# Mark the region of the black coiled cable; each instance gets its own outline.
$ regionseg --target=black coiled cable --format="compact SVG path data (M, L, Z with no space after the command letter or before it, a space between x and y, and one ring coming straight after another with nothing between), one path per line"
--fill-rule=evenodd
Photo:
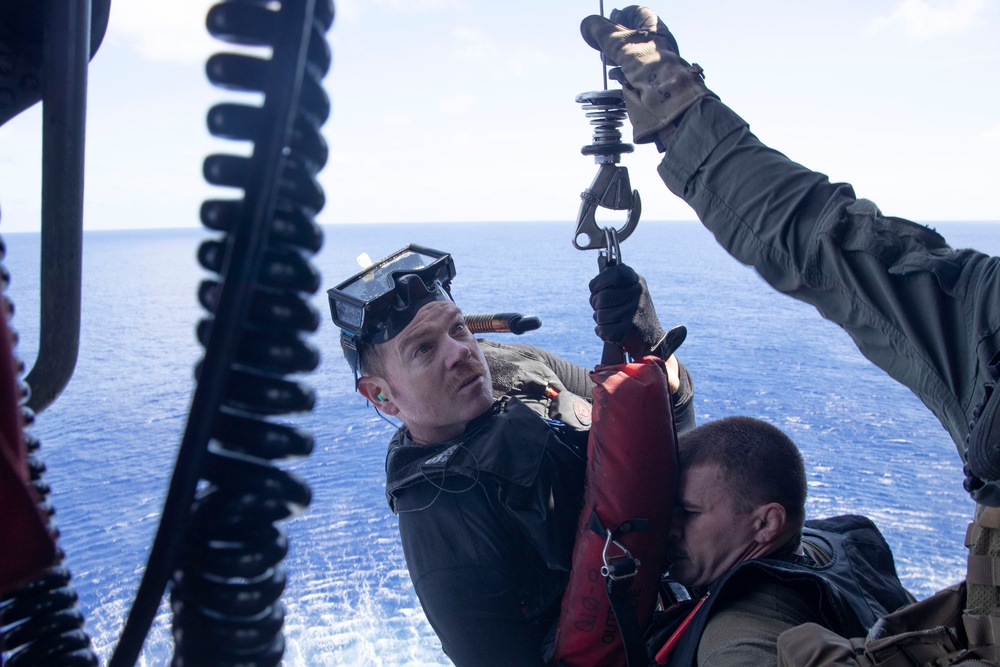
M75 364L79 327L79 256L83 187L83 144L88 56L93 56L103 39L110 8L110 0L94 0L69 3L0 3L0 125L40 100L44 100L42 156L42 274L40 302L43 311L38 359L32 372L35 395L31 397L26 379L20 379L20 410L27 455L28 474L43 513L54 516L38 439L30 430L34 422L34 408L41 411L66 386ZM65 554L56 546L53 565L23 587L0 596L0 662L10 666L33 665L87 666L99 663L87 636L69 571L64 566ZM5 267L0 266L2 306L9 320L14 310L6 292L10 277ZM18 377L25 373L13 342ZM59 536L51 519L48 527L54 538ZM24 548L17 543L1 545L6 549ZM5 257L5 248L0 241L0 260ZM56 317L46 319L45 312L57 313ZM11 508L0 506L0 512L12 512Z
M218 87L265 94L262 107L220 103L208 112L208 126L214 136L254 142L251 158L215 154L205 159L204 174L210 184L243 188L242 199L205 201L201 215L204 226L224 234L201 245L198 256L202 266L220 276L201 285L198 298L210 315L198 325L198 335L207 352L196 369L197 386L157 534L137 597L109 667L134 665L169 578L175 644L173 665L254 666L278 665L284 652L282 594L286 576L281 562L287 551L287 538L277 523L303 509L310 501L309 486L271 462L310 454L313 442L309 433L269 420L276 416L313 408L313 390L286 376L312 371L320 355L301 335L318 329L319 316L306 298L319 288L319 276L308 260L322 245L322 234L314 218L326 201L316 178L328 155L320 130L331 108L320 83L332 60L325 36L334 19L331 0L284 0L279 3L232 0L213 6L207 17L208 32L227 42L272 48L270 60L242 54L217 54L207 61L207 77Z
M64 565L65 554L57 546L55 563L25 586L0 597L0 648L7 656L5 666L10 667L56 665L68 667L89 667L99 664L84 628L84 618L78 607L78 597L71 583L72 575ZM39 498L39 506L50 518L49 528L54 538L58 539L58 531L51 521L55 511L49 500L51 488L43 478L47 468L39 456L40 442L30 429L34 423L34 412L25 405L30 390L21 379L21 409L30 481ZM10 275L4 266L0 265L3 293L0 298L9 322L15 310L6 293ZM19 367L19 374L23 374L23 363L17 358L15 348L15 360ZM0 240L0 261L5 257L5 246ZM16 341L16 332L12 327L9 331Z

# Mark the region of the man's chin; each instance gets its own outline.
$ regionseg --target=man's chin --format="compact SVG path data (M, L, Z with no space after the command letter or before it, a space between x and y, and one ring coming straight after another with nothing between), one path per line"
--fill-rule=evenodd
M457 390L457 396L463 400L469 401L478 406L483 405L487 407L491 406L494 401L491 385L487 377L482 376L477 376L474 380L463 385Z
M667 572L667 576L671 579L685 586L691 587L689 583L690 580L690 573L686 571L682 564L676 563L671 563L671 565Z

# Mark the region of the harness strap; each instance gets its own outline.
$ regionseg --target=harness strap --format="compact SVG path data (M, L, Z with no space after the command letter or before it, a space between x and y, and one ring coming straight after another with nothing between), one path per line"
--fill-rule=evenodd
M985 507L978 505L976 517L967 532L966 543L969 548L967 571L967 592L964 612L961 621L961 627L966 633L969 660L963 660L962 664L997 664L1000 660L1000 580L1000 508ZM985 661L981 663L977 659Z
M961 663L963 667L977 666L988 667L995 667L1000 661L1000 647L995 646L981 646L971 650L969 653L969 657L976 660L966 660Z
M1000 528L1000 507L985 507L978 518L975 519L975 523L988 528Z
M978 540L982 533L982 528L977 523L973 522L968 525L965 538L965 546L968 548L972 547Z
M984 531L988 529L1000 529L1000 508L994 508L990 507L983 509L979 516L968 526L965 541L965 547L971 547L977 543L982 536Z
M1000 651L1000 647L997 646L997 639L1000 635L1000 617L981 615L964 615L963 623L970 645L976 647L977 652L989 647L995 651Z
M666 642L655 655L655 662L659 665L666 665L671 655L697 612L708 597L706 594L698 601L684 619L673 632Z
M996 557L984 555L970 555L968 556L967 577L967 582L971 584L979 584L987 586L997 586L1000 581L1000 562Z
M614 579L609 576L605 578L607 595L621 635L626 656L626 666L631 667L640 667L648 663L644 643L642 639L643 635L628 593L631 582L631 578Z
M631 532L649 530L649 521L645 519L630 519L623 522L613 530L604 529L595 509L591 513L588 524L590 530L606 539L605 548L603 555L604 565L602 572L605 576L606 591L621 637L626 656L626 666L631 667L640 667L648 662L641 628L632 602L628 593L632 578L636 574L640 563L630 552L617 541L622 536ZM622 551L618 556L609 557L608 551L612 543Z

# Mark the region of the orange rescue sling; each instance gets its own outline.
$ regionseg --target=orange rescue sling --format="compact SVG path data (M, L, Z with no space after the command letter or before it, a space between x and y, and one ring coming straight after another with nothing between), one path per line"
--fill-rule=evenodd
M641 633L651 618L664 565L677 477L677 440L666 370L658 357L647 357L638 362L598 367L591 375L595 382L592 428L589 435L586 489L574 547L570 580L563 597L552 663L571 665L635 665L647 663ZM613 602L613 598L628 601L625 605Z

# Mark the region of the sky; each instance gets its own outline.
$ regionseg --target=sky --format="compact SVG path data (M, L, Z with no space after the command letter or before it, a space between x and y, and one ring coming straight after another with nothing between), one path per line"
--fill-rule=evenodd
M580 192L590 185L598 167L579 150L591 142L591 130L575 96L603 87L600 57L581 40L578 23L599 8L598 0L341 0L329 38L335 60L324 82L334 109L324 128L331 158L319 178L328 196L319 223L576 221ZM705 68L707 85L748 122L757 137L798 162L854 186L858 195L875 201L884 213L922 222L962 220L1000 221L1000 39L1000 0L845 0L823 3L788 0L668 2L652 4L676 36L683 56ZM212 104L243 100L206 82L203 63L211 53L232 50L206 33L203 18L212 3L201 0L112 0L109 30L90 67L84 229L198 227L198 207L205 198L232 195L204 184L201 163L210 152L245 154L247 146L210 137L204 121ZM38 105L0 127L0 233L39 229L41 113ZM692 211L665 188L654 170L661 156L649 144L622 159L643 202L642 220L694 220ZM624 223L624 215L602 210L600 224Z

